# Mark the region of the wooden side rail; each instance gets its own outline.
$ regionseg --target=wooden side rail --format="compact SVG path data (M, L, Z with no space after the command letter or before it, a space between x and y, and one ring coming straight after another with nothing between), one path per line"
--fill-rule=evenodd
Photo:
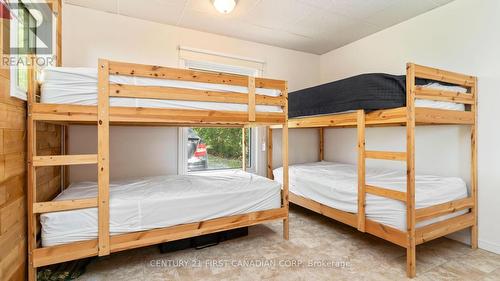
M416 244L421 244L429 241L449 234L472 226L475 224L474 213L468 213L443 221L434 223L423 227L417 228L415 234L416 240Z
M248 87L248 80L247 76L223 73L218 73L192 70L149 65L130 63L113 61L109 61L109 73L112 75L118 75L165 79L207 83L230 85ZM264 78L255 78L255 82L256 88L262 88L282 90L286 87L286 81Z
M115 96L133 98L169 99L211 102L226 102L247 104L248 122L256 122L256 101L277 104L284 108L286 104L286 96L285 94L287 85L286 81L273 80L223 73L216 73L165 67L100 60L107 63L109 75L120 75L160 79L177 80L206 83L222 84L236 86L243 86L247 88L247 93L243 96L239 93L229 92L223 93L215 91L189 90L172 87L164 87L158 86L154 87L138 86L109 85L109 96ZM277 89L281 91L280 97L263 98L264 94L257 97L256 92L257 87L262 88ZM284 110L283 115L288 114Z
M141 86L122 84L110 84L110 97L135 98L155 99L166 100L198 101L207 102L216 102L227 103L244 104L248 102L249 96L246 94L235 92L226 92L202 90L183 88L170 87L152 86ZM284 98L255 94L255 103L259 105L267 105L284 106L285 102Z
M33 213L43 213L63 211L97 207L98 203L97 202L97 198L90 198L86 199L81 199L69 200L59 201L39 202L33 204Z
M444 215L453 213L461 210L473 208L474 204L473 198L469 197L470 198L465 198L452 201L441 204L428 207L424 208L416 209L416 222L420 222L423 221Z
M179 225L147 231L136 232L112 236L110 239L110 252L116 252L155 244L165 242L211 233L259 224L266 222L283 219L288 217L287 209L283 208L260 211L239 215L224 217L205 221ZM98 239L85 241L34 249L33 254L33 263L34 267L39 267L56 263L99 255L98 243Z
M92 154L88 155L62 155L40 156L33 156L33 166L37 167L50 166L78 165L97 164L97 158L98 158L96 154Z
M414 77L419 78L429 79L442 82L449 83L466 87L470 87L474 86L476 82L476 78L473 76L466 75L449 71L433 68L415 64L412 64L414 69Z
M456 103L469 104L473 104L474 100L472 94L468 94L464 93L440 90L429 88L425 88L421 86L415 86L415 95L417 99L426 99L438 101L443 101Z
M384 160L402 161L406 161L406 153L404 152L398 152L378 151L367 151L365 152L366 158Z
M378 187L370 185L365 185L366 193L367 193L375 195L392 199L404 202L406 202L406 192L403 192L386 188Z

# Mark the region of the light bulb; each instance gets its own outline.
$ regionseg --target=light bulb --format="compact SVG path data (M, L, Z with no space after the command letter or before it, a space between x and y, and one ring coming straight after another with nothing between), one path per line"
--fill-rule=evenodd
M236 0L213 0L213 5L217 11L224 14L228 14L235 8L236 4Z

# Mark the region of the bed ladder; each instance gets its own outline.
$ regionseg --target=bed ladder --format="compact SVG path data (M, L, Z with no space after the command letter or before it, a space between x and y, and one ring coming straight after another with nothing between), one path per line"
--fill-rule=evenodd
M104 81L98 85L104 85L103 89L99 88L98 117L95 123L98 127L98 153L82 155L37 155L37 121L59 122L65 120L44 120L41 116L33 117L33 106L36 102L36 86L34 82L30 82L28 93L27 140L27 172L28 178L27 182L28 246L28 280L36 280L36 266L33 257L38 246L37 239L37 216L43 213L65 211L87 208L98 208L98 222L99 226L98 239L98 256L108 255L110 251L109 222L109 94L109 68L106 61L100 62L99 73L99 81ZM37 195L36 172L38 167L84 165L97 164L98 170L98 192L97 197L81 199L41 202L37 202L36 195ZM34 70L29 72L29 81L33 81Z
M415 271L416 255L415 227L415 143L415 66L408 63L407 68L406 85L407 89L406 98L406 120L402 125L406 125L406 152L380 151L366 150L365 138L366 122L366 115L364 110L357 110L358 179L358 211L357 215L358 223L358 230L362 232L366 232L366 217L365 206L367 193L400 201L406 204L407 224L407 273L408 277L415 277ZM406 192L398 191L383 187L368 185L366 183L366 159L373 159L406 162L407 187Z

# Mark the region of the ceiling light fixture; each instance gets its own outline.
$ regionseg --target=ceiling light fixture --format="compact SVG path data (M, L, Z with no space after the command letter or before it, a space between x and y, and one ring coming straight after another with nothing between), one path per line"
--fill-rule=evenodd
M228 14L231 12L232 12L236 5L236 0L213 0L213 5L217 11L224 14Z

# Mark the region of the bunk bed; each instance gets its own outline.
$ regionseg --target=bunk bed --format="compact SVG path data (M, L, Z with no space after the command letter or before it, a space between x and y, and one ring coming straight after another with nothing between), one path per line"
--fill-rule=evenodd
M50 68L44 71L41 87L37 87L33 70L30 74L30 86L28 92L28 229L29 280L36 280L36 269L41 266L94 256L104 256L114 252L282 219L284 239L288 239L288 184L287 85L286 81L120 62L99 59L97 69L69 68ZM284 170L282 184L244 171L232 171L215 174L160 176L110 183L109 174L110 126L117 125L139 126L216 127L246 128L256 126L268 126L277 124L284 126L283 151ZM98 129L97 155L37 155L36 142L36 122L51 122L65 126L76 124L96 125ZM74 183L65 188L53 201L36 202L36 167L52 166L97 164L97 182Z
M407 249L407 276L413 278L416 274L416 245L438 238L463 229L471 228L471 248L477 248L477 149L476 145L477 125L477 81L475 77L424 66L408 63L406 69L406 76L397 76L382 74L362 75L307 89L290 94L288 128L319 128L319 162L290 165L290 202L316 212L403 247ZM471 173L470 192L462 179L422 175L415 175L415 126L420 125L445 125L449 124L471 126ZM357 166L324 161L324 128L357 128ZM373 151L365 149L365 127L406 126L406 151ZM406 164L406 169L394 170L366 167L366 159L397 161ZM272 170L272 130L281 126L268 127L268 178L286 173L280 168Z

